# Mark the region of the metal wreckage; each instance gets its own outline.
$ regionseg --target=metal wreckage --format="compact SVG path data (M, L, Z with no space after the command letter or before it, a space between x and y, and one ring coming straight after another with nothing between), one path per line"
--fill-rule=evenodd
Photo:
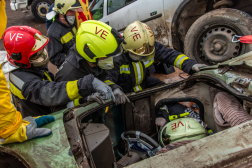
M108 167L122 167L126 166L139 168L154 167L232 167L249 166L251 164L252 142L252 121L247 122L220 132L217 132L213 115L213 107L210 97L210 87L216 88L231 94L237 98L249 112L252 104L252 51L243 55L213 66L204 67L200 72L196 73L188 78L177 82L148 89L135 93L127 94L131 102L124 105L119 108L124 114L120 121L122 126L124 141L120 140L117 148L122 156L121 160L116 159L117 152L113 150L116 141L114 128L112 111L114 106L112 100L107 100L106 104L88 103L72 108L67 109L51 114L57 121L43 126L51 129L53 134L47 137L38 138L21 143L11 144L0 146L1 160L0 164L7 165L9 164L15 167ZM171 101L176 102L194 102L198 107L200 116L208 126L213 130L214 134L161 154L154 156L156 151L162 147L157 141L158 132L155 123L155 111L160 108L163 104ZM108 106L110 106L104 117L105 120L99 122L90 120L90 116L95 115ZM148 150L132 150L128 147L133 142L148 146Z

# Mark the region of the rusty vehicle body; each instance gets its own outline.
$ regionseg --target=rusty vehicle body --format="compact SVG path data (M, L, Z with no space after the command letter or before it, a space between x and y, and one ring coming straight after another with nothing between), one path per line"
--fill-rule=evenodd
M232 43L232 37L235 35L243 36L252 34L251 22L252 20L252 0L175 0L95 0L90 3L90 8L93 18L104 22L121 32L131 23L136 20L144 22L150 26L155 35L155 39L168 47L170 47L182 52L199 62L211 65L219 63L238 56L250 51L252 48L251 44Z
M110 112L114 108L112 100L107 100L106 104L88 103L51 114L57 120L44 126L52 130L52 135L27 141L22 143L17 143L0 146L0 167L86 167L97 167L121 167L128 166L133 168L160 167L245 167L251 167L252 137L252 121L247 122L220 132L217 132L213 115L213 107L210 94L210 86L229 93L236 97L250 113L252 104L252 76L251 72L252 68L252 52L248 53L217 65L206 67L199 72L186 79L176 80L169 84L147 89L136 93L131 93L127 95L133 104L127 103L120 108L123 114L121 121L124 132L131 131L139 131L143 133L157 141L157 136L158 132L155 125L155 111L162 100L170 101L183 102L192 101L198 105L200 114L203 118L208 127L212 129L215 134L206 137L159 155L151 157L139 158L136 159L134 151L125 155L117 162L113 148L115 143L115 131L113 125L113 114L109 112L105 113L105 121L97 122L90 120L90 116L95 114L97 116L105 107L110 106ZM135 160L132 159L134 155Z

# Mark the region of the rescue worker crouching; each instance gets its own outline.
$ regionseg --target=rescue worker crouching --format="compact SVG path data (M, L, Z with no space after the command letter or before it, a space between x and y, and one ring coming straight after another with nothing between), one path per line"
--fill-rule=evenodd
M55 79L57 81L67 81L76 80L86 75L90 75L91 74L102 81L105 80L107 74L105 69L111 69L114 67L113 62L113 57L120 55L122 52L122 48L120 44L123 42L123 39L117 31L108 25L102 22L93 20L89 20L82 23L79 28L77 33L76 40L76 44L71 48L67 57L65 61L61 66L56 74ZM74 101L74 106L84 103L88 101L93 101L93 98L87 97L82 99Z
M7 58L9 62L6 65L10 64L16 67L15 70L11 71L9 75L9 79L10 89L14 99L14 104L18 107L15 102L19 102L20 106L18 109L24 117L29 116L47 115L51 113L51 107L53 106L66 104L72 100L90 95L95 92L97 98L103 101L102 99L110 99L112 96L112 90L106 85L92 75L83 76L77 80L66 82L53 82L53 75L45 68L49 61L48 55L45 47L49 40L47 37L43 36L40 32L33 28L26 26L14 26L9 28L5 31L3 40L5 48L7 52Z
M50 40L48 44L48 53L50 58L50 62L58 67L63 63L70 49L75 43L75 38L77 30L76 25L75 19L76 11L77 10L80 12L82 9L81 5L78 0L55 0L54 6L52 11L47 14L47 19L52 20L55 16L55 20L51 25L48 30L48 36Z
M121 104L126 102L127 98L124 93L136 92L146 88L148 88L159 85L164 83L157 78L150 75L156 71L153 64L155 58L160 61L160 62L173 65L180 69L189 74L199 70L199 67L207 66L203 64L199 64L185 55L175 50L168 48L160 43L154 41L154 34L151 30L148 25L145 24L138 21L136 21L131 24L127 26L124 32L125 43L122 44L125 51L120 57L114 58L114 68L108 71L108 76L104 82L109 85L112 89L114 94L117 101L116 104Z
M34 117L27 117L22 119L22 116L19 111L16 111L16 110L11 102L10 92L7 86L7 82L3 73L1 65L0 66L0 145L17 142L21 142L25 141L29 139L46 136L51 134L53 132L49 129L45 128L38 128L43 125L54 121L56 119L52 116L45 116L33 118Z

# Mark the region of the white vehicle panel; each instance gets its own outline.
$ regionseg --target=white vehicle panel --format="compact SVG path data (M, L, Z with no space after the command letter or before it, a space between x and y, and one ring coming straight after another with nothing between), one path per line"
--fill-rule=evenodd
M10 5L10 6L12 10L16 10L22 8L20 9L25 8L26 8L28 4L26 3L28 3L27 0L18 0L14 1L16 0L11 0Z
M157 11L156 15L161 14L162 14L162 1L164 0L154 0L156 1L150 0L137 0L107 15L104 14L104 17L100 20L106 23L109 22L109 25L113 27L118 30L122 29L126 27L131 23L136 20L142 21L151 17L153 17L149 14L155 11ZM114 7L112 1L112 6L108 7L108 11L113 11L114 9L112 8L115 8L120 5L117 1L116 6ZM105 4L104 2L104 6L105 8ZM106 6L107 8L107 4L106 2ZM122 3L123 0L121 0Z

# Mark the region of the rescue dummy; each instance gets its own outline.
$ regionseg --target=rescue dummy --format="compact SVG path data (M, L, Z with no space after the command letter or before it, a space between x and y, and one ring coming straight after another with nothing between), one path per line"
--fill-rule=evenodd
M107 74L105 70L107 69L111 69L114 67L113 62L113 58L121 54L122 52L122 48L120 44L123 42L123 39L117 31L108 25L102 22L93 20L89 20L82 23L79 28L76 37L76 44L70 50L65 62L61 66L58 71L55 77L55 81L66 81L77 80L83 76L92 74L97 78L101 80L105 80ZM93 101L92 97L87 97L73 102L75 106L86 102ZM96 101L100 104L102 102Z
M121 104L126 102L126 96L121 92L127 93L140 91L143 89L148 88L159 85L164 84L163 82L156 78L150 75L156 71L153 64L154 59L158 60L163 63L173 65L187 73L191 74L200 69L198 68L206 65L202 64L197 64L197 62L189 58L185 55L175 50L168 48L160 43L154 41L154 34L151 30L148 25L145 24L138 21L136 21L131 24L127 26L124 32L124 37L125 41L122 45L124 50L124 52L121 56L114 59L114 68L109 71L105 83L109 85L113 90L114 94L116 98L116 104Z
M50 40L48 44L48 53L50 58L50 62L58 67L64 62L65 58L69 52L70 48L75 44L75 39L77 30L76 23L76 11L79 12L83 11L83 10L79 1L80 0L55 0L53 10L46 15L47 19L50 20L55 17L55 21L51 24L48 30L48 36Z
M23 119L22 120L22 116L20 112L16 110L11 102L10 92L7 86L7 83L4 75L2 71L1 64L0 67L0 145L5 144L17 142L21 142L38 137L41 137L46 136L51 134L53 132L49 129L45 128L38 128L43 125L55 121L54 117L50 116L45 116L33 118L34 117L27 117Z
M111 88L95 77L91 74L86 76L83 76L77 80L71 81L54 82L54 76L48 71L46 67L49 61L48 55L45 47L49 40L48 38L44 36L36 29L26 26L13 26L6 29L3 40L5 49L6 49L8 62L2 66L9 66L16 67L11 69L9 76L10 89L13 97L14 104L24 117L29 116L47 115L54 111L53 106L66 104L77 98L86 97L95 93L94 99L99 99L102 103L104 99L109 99L113 96Z
M173 149L187 144L191 142L204 137L208 134L211 134L209 129L205 129L205 136L203 128L207 128L202 124L196 124L191 121L185 121L186 118L179 118L181 119L176 119L163 125L160 135L159 139L160 139L165 147L160 150L157 154L163 153ZM243 123L252 120L252 116L246 111L238 100L232 95L225 92L219 91L215 96L213 102L213 114L215 122L216 127L218 131L221 131L229 128ZM164 109L162 108L158 111L157 119L163 118L161 113L165 114L164 113ZM198 115L194 115L194 119L195 121ZM185 109L188 111L188 108Z

